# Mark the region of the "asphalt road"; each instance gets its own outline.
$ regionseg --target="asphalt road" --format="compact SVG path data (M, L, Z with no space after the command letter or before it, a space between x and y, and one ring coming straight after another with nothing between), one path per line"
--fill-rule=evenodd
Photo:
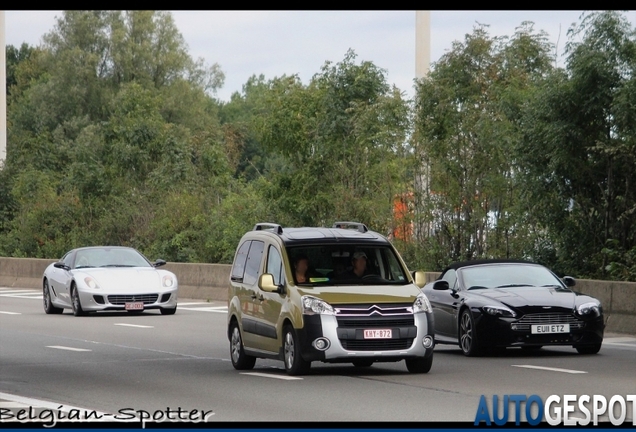
M485 395L491 410L493 396L538 394L544 402L549 395L603 395L609 400L613 395L636 395L636 335L607 335L602 349L598 355L580 355L572 348L545 348L533 354L512 348L499 355L467 359L456 346L437 345L432 369L428 374L414 375L407 372L404 362L378 363L367 369L359 369L347 364L334 365L314 363L309 374L302 377L287 377L281 361L259 360L252 372L242 373L234 370L229 360L229 343L226 336L226 308L223 302L206 303L195 300L180 299L176 315L163 317L157 310L137 315L122 313L101 313L75 318L68 309L63 315L44 315L40 291L0 288L0 408L3 422L15 421L19 411L24 410L21 419L29 417L51 422L54 415L62 419L77 410L95 411L93 419L103 415L102 420L132 419L133 415L150 415L164 422L169 417L211 422L236 421L373 421L474 421L481 395ZM633 422L632 402L627 402L625 422ZM573 416L582 416L576 408ZM515 420L512 411L508 420Z

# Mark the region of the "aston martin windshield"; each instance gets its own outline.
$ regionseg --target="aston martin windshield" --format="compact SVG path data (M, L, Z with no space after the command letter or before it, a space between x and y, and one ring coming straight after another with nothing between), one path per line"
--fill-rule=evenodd
M506 264L493 264L468 267L461 268L461 275L465 287L472 288L507 288L512 289L533 286L546 286L566 289L557 277L544 267L539 265L513 264L504 263Z
M153 267L143 256L133 249L123 248L111 248L105 247L103 248L98 248L82 249L78 250L75 260L75 269L95 267Z
M342 285L356 284L365 285L407 284L408 280L405 270L391 248L382 246L338 245L331 245L290 247L289 251L295 282L301 284L321 285L319 284Z

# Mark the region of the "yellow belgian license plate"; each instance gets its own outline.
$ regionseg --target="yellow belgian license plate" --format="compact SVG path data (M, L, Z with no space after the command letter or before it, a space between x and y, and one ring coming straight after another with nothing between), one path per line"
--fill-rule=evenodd
M391 339L392 337L392 330L390 329L365 329L364 332L364 339Z

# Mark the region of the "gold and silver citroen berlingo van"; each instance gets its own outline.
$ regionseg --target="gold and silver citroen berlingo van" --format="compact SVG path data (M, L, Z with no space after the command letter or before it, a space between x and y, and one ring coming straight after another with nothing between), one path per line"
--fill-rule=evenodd
M418 271L410 274L397 251L385 237L356 222L336 222L332 228L283 228L278 224L260 223L240 239L231 271L228 310L228 332L232 365L239 370L253 369L257 357L283 360L287 373L294 375L306 373L313 361L330 362L349 362L358 367L369 367L375 362L392 362L405 360L408 371L415 373L428 373L433 361L434 329L431 305L420 289L425 283L424 273Z

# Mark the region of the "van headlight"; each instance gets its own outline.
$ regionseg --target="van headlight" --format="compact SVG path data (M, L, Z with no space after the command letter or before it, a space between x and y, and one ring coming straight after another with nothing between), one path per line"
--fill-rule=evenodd
M301 297L301 301L303 306L303 313L309 315L318 314L331 315L335 315L335 311L331 305L324 301L315 297L305 295Z
M432 313L432 307L428 299L424 293L420 293L417 297L413 304L413 313Z

